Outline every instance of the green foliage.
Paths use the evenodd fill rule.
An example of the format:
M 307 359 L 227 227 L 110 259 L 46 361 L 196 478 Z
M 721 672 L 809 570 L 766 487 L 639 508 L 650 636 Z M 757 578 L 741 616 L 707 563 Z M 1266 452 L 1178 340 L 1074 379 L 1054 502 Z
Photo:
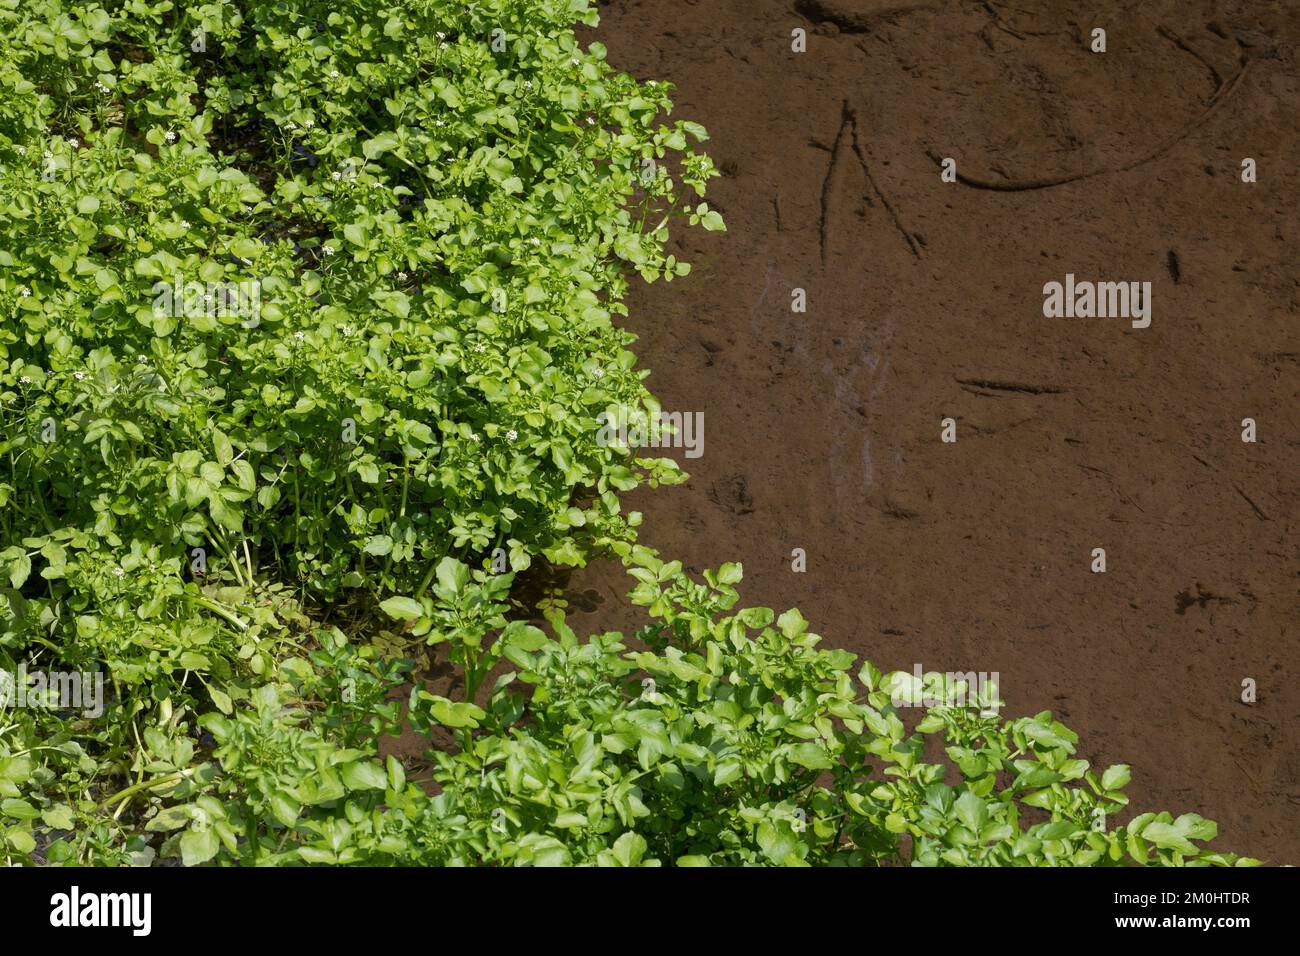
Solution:
M 75 842 L 80 859 L 124 860 L 147 849 L 145 838 L 163 833 L 158 852 L 186 863 L 432 865 L 1058 865 L 1251 865 L 1257 862 L 1197 845 L 1216 836 L 1215 825 L 1194 814 L 1142 813 L 1113 828 L 1109 817 L 1125 809 L 1129 768 L 1120 764 L 1098 775 L 1074 755 L 1076 736 L 1048 713 L 1007 721 L 955 703 L 930 707 L 912 730 L 887 687 L 903 675 L 885 675 L 843 651 L 823 651 L 799 612 L 735 607 L 739 567 L 729 566 L 697 583 L 640 547 L 621 548 L 640 582 L 635 599 L 649 615 L 632 651 L 617 632 L 578 639 L 557 611 L 550 619 L 551 636 L 515 621 L 498 630 L 489 655 L 514 667 L 499 676 L 484 704 L 432 697 L 417 685 L 411 691 L 410 722 L 430 732 L 439 725 L 456 734 L 456 745 L 431 750 L 432 778 L 416 782 L 397 758 L 379 759 L 379 741 L 399 730 L 401 713 L 391 697 L 406 669 L 382 664 L 335 633 L 321 635 L 321 650 L 281 666 L 279 682 L 261 687 L 232 715 L 206 714 L 196 724 L 212 736 L 209 753 L 185 734 L 144 733 L 151 758 L 140 782 L 104 803 L 106 808 L 136 800 L 143 834 L 82 832 Z M 28 802 L 20 809 L 36 832 L 48 832 L 53 816 Z M 469 588 L 468 568 L 444 567 L 445 577 Z M 938 764 L 924 759 L 927 737 L 942 745 Z
M 499 547 L 518 571 L 538 555 L 562 564 L 581 563 L 596 537 L 629 535 L 615 495 L 644 481 L 679 481 L 671 461 L 639 461 L 597 443 L 596 416 L 608 405 L 649 400 L 613 315 L 622 313 L 628 263 L 649 280 L 687 272 L 663 247 L 676 216 L 717 224 L 684 198 L 703 191 L 713 167 L 689 145 L 705 135 L 696 124 L 658 122 L 671 108 L 666 85 L 640 83 L 607 67 L 600 44 L 579 48 L 571 24 L 595 18 L 584 3 L 210 3 L 185 10 L 166 3 L 0 4 L 0 86 L 0 403 L 0 555 L 15 616 L 1 638 L 12 646 L 31 641 L 46 614 L 91 613 L 79 626 L 115 663 L 133 665 L 142 647 L 198 641 L 192 549 L 211 555 L 205 577 L 247 586 L 258 575 L 289 582 L 314 599 L 346 600 L 416 590 L 448 552 L 474 561 Z M 226 289 L 250 292 L 243 313 L 222 298 Z M 155 660 L 139 676 L 177 670 L 175 661 Z

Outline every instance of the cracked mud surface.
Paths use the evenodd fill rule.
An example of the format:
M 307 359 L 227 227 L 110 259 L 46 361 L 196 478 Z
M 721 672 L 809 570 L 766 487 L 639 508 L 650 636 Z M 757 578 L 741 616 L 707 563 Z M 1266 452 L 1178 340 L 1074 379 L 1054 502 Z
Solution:
M 742 559 L 744 603 L 800 608 L 823 637 L 886 668 L 999 672 L 1008 714 L 1052 710 L 1081 735 L 1080 756 L 1098 765 L 1132 763 L 1134 808 L 1200 812 L 1220 822 L 1220 848 L 1300 865 L 1300 692 L 1297 688 L 1297 478 L 1300 474 L 1300 284 L 1298 11 L 1276 4 L 1196 0 L 888 3 L 847 0 L 617 0 L 603 6 L 599 37 L 621 69 L 676 84 L 678 113 L 708 126 L 714 160 L 729 173 L 710 188 L 730 232 L 683 235 L 677 245 L 696 271 L 672 285 L 634 286 L 629 325 L 665 410 L 706 412 L 705 456 L 680 462 L 694 476 L 687 486 L 634 494 L 629 506 L 646 512 L 642 540 L 697 569 Z M 1044 319 L 1042 286 L 1070 272 L 1083 279 L 1153 282 L 1152 327 L 1133 330 L 1126 319 Z M 572 589 L 589 597 L 574 621 L 594 630 L 633 622 L 618 568 L 594 565 L 573 576 Z M 1086 39 L 1095 25 L 1108 29 L 1108 53 L 1091 54 Z M 956 158 L 960 182 L 940 183 L 939 160 Z M 941 418 L 958 421 L 958 443 L 939 442 Z M 1259 183 L 1240 182 L 1241 158 L 1258 161 Z M 808 30 L 808 53 L 790 53 L 792 28 Z M 1092 548 L 1106 548 L 1108 573 L 1090 573 Z M 1240 703 L 1242 678 L 1258 682 L 1258 703 Z M 1239 440 L 1244 417 L 1258 421 L 1258 444 Z M 791 314 L 790 293 L 807 289 L 808 313 Z M 807 550 L 807 573 L 791 572 L 791 549 Z

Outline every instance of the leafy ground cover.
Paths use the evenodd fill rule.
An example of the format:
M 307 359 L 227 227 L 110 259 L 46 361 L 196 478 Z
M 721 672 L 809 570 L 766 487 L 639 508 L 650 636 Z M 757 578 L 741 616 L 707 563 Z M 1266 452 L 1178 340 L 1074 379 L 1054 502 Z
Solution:
M 951 701 L 931 706 L 913 729 L 902 718 L 924 690 L 817 644 L 799 613 L 735 608 L 738 564 L 694 580 L 636 543 L 637 514 L 622 512 L 620 492 L 682 480 L 676 465 L 598 442 L 599 414 L 612 405 L 656 410 L 617 317 L 630 276 L 666 281 L 690 271 L 665 250 L 672 225 L 723 228 L 703 197 L 714 167 L 696 148 L 706 131 L 671 116 L 670 86 L 618 74 L 572 30 L 597 19 L 586 0 L 212 2 L 178 10 L 169 2 L 0 1 L 0 585 L 0 668 L 108 675 L 102 709 L 16 705 L 11 688 L 0 711 L 0 857 L 16 863 L 723 864 L 1226 864 L 1249 862 L 1199 847 L 1216 829 L 1197 815 L 1142 814 L 1117 827 L 1128 768 L 1095 773 L 1074 756 L 1076 737 L 1047 713 L 1011 721 Z M 530 624 L 513 582 L 534 563 L 572 565 L 607 555 L 626 563 L 647 624 L 635 634 L 574 635 L 559 603 L 543 603 L 549 633 Z M 461 677 L 456 698 L 431 694 L 414 668 L 428 645 L 447 655 Z M 378 751 L 405 721 L 431 737 L 429 758 L 415 767 Z M 939 762 L 926 761 L 926 740 L 941 742 Z

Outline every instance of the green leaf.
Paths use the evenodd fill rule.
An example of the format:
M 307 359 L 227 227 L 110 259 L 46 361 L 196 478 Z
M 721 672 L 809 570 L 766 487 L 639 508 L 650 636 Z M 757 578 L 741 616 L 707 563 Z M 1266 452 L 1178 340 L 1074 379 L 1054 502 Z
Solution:
M 424 612 L 422 604 L 413 598 L 402 596 L 394 596 L 380 603 L 380 608 L 392 618 L 404 620 L 415 620 L 421 617 Z
M 571 859 L 569 852 L 561 842 L 552 837 L 531 833 L 520 840 L 520 854 L 517 859 L 520 864 L 541 867 L 561 867 L 570 865 Z
M 189 867 L 203 864 L 214 858 L 219 850 L 219 838 L 214 829 L 210 828 L 188 830 L 179 840 L 183 865 Z
M 231 714 L 233 710 L 233 703 L 229 695 L 217 687 L 209 685 L 207 689 L 214 704 L 222 714 Z
M 834 762 L 830 754 L 821 745 L 813 743 L 799 743 L 786 748 L 790 758 L 794 762 L 806 768 L 813 770 L 821 770 L 828 769 L 834 766 Z
M 218 463 L 223 467 L 229 464 L 234 457 L 233 445 L 227 435 L 219 429 L 213 428 L 212 433 L 213 444 Z
M 453 728 L 474 727 L 486 716 L 486 712 L 472 703 L 451 701 L 445 698 L 427 694 L 423 696 L 430 718 L 436 723 Z
M 444 557 L 439 563 L 436 570 L 436 574 L 439 590 L 448 595 L 458 595 L 469 581 L 469 568 L 452 557 Z
M 48 827 L 58 830 L 72 830 L 75 826 L 75 816 L 73 811 L 69 806 L 61 804 L 49 807 L 42 812 L 42 820 Z
M 16 819 L 29 820 L 38 818 L 41 814 L 39 810 L 28 801 L 16 798 L 9 798 L 0 803 L 0 813 Z
M 4 781 L 16 783 L 25 783 L 32 772 L 32 759 L 26 755 L 0 758 L 0 781 Z
M 13 827 L 5 832 L 6 839 L 20 854 L 31 854 L 36 848 L 35 838 L 26 830 L 19 827 Z
M 20 588 L 30 575 L 32 564 L 30 558 L 24 553 L 20 553 L 9 561 L 9 576 L 12 588 Z
M 1192 840 L 1213 840 L 1218 834 L 1218 827 L 1214 821 L 1208 820 L 1194 813 L 1180 815 L 1174 822 L 1175 829 Z
M 729 586 L 739 583 L 743 577 L 743 566 L 738 563 L 725 563 L 718 570 L 717 575 L 717 579 L 720 584 Z
M 294 826 L 301 812 L 301 804 L 280 791 L 276 791 L 269 797 L 269 804 L 272 814 L 279 823 L 286 828 L 290 828 Z
M 369 761 L 359 761 L 343 765 L 341 773 L 344 784 L 350 790 L 360 790 L 367 789 L 386 790 L 388 785 L 388 777 L 386 771 L 378 765 Z
M 503 644 L 528 652 L 535 652 L 543 648 L 550 642 L 543 631 L 536 627 L 521 621 L 511 621 L 503 631 L 500 638 Z
M 722 787 L 740 778 L 743 773 L 743 765 L 739 758 L 731 757 L 719 761 L 715 769 L 713 782 L 715 787 Z
M 405 785 L 406 779 L 406 774 L 405 769 L 395 755 L 389 754 L 386 760 L 389 788 L 395 791 L 401 791 Z
M 398 145 L 399 139 L 395 133 L 386 131 L 363 143 L 361 149 L 368 160 L 373 160 L 380 156 L 384 153 L 393 149 Z
M 633 867 L 638 866 L 648 846 L 644 838 L 631 830 L 622 834 L 615 842 L 613 848 L 613 855 L 623 867 Z
M 1026 794 L 1019 800 L 1026 805 L 1043 809 L 1051 809 L 1056 803 L 1058 798 L 1053 790 L 1049 788 Z
M 345 225 L 343 230 L 344 238 L 350 243 L 359 247 L 365 247 L 369 241 L 369 236 L 367 230 L 363 225 L 355 223 L 350 223 Z
M 1102 790 L 1107 792 L 1121 790 L 1130 782 L 1131 774 L 1129 765 L 1125 764 L 1110 766 L 1103 775 L 1101 783 Z
M 926 734 L 934 733 L 944 729 L 947 725 L 943 718 L 937 714 L 929 713 L 919 722 L 916 729 L 919 733 Z
M 788 824 L 783 820 L 775 824 L 765 819 L 758 827 L 757 840 L 759 847 L 769 862 L 775 865 L 781 865 L 799 845 L 799 841 Z
M 954 810 L 959 821 L 968 829 L 977 834 L 981 832 L 988 820 L 988 811 L 985 801 L 970 791 L 966 791 L 955 801 Z
M 192 816 L 189 806 L 174 806 L 163 809 L 146 824 L 145 830 L 151 832 L 164 832 L 181 828 L 191 822 Z
M 1152 822 L 1145 827 L 1141 834 L 1142 839 L 1164 849 L 1170 849 L 1186 854 L 1195 854 L 1197 850 L 1196 846 L 1187 839 L 1185 834 L 1173 825 L 1159 822 Z

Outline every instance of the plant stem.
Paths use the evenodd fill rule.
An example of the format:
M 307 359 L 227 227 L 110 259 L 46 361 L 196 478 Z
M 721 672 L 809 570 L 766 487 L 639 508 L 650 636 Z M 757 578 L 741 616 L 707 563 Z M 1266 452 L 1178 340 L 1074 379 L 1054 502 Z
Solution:
M 249 625 L 225 607 L 204 596 L 194 598 L 197 604 L 211 611 L 237 627 L 242 631 L 248 630 Z
M 99 809 L 105 810 L 113 804 L 120 801 L 128 799 L 141 791 L 167 785 L 192 775 L 199 767 L 191 767 L 165 777 L 137 783 L 117 792 L 101 803 Z

